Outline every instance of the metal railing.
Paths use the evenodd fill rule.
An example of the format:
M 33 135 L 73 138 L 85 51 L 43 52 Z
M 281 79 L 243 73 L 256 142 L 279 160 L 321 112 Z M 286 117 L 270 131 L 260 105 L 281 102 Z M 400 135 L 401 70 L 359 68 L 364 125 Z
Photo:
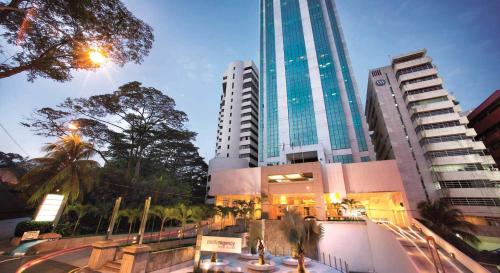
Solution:
M 318 253 L 318 257 L 314 259 L 312 257 L 311 259 L 319 263 L 334 269 L 343 273 L 349 273 L 349 266 L 346 260 L 335 256 L 330 254 L 331 253 L 326 254 L 325 252 L 320 252 L 322 253 Z M 274 256 L 278 257 L 283 256 L 292 256 L 292 249 L 283 247 L 278 247 L 276 246 L 269 248 L 269 253 Z

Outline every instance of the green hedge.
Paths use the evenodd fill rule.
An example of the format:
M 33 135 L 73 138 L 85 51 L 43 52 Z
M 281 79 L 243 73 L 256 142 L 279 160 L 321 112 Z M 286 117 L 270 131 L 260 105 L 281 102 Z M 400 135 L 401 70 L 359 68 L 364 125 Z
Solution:
M 25 231 L 35 231 L 39 230 L 41 234 L 51 232 L 52 228 L 52 222 L 51 222 L 44 221 L 36 222 L 32 220 L 28 220 L 20 222 L 16 225 L 15 232 L 15 236 L 17 237 L 21 237 Z

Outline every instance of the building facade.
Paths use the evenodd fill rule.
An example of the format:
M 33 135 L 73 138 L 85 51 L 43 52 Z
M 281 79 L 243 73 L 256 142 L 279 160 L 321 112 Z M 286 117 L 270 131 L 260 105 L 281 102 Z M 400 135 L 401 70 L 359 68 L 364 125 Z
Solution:
M 215 149 L 215 156 L 209 161 L 207 193 L 210 187 L 210 178 L 212 173 L 216 171 L 230 169 L 250 167 L 254 167 L 258 165 L 258 126 L 259 118 L 258 113 L 259 73 L 257 68 L 253 61 L 235 61 L 230 63 L 222 78 L 222 93 L 220 97 L 220 108 L 218 118 L 217 133 Z
M 474 128 L 477 134 L 476 139 L 483 141 L 488 151 L 495 161 L 497 168 L 500 166 L 500 90 L 497 90 L 467 116 L 469 120 L 469 127 Z
M 333 0 L 261 0 L 261 50 L 261 70 L 259 102 L 259 162 L 260 166 L 319 161 L 324 163 L 337 162 L 347 163 L 374 160 L 373 148 L 370 141 L 357 87 L 352 71 L 341 27 Z
M 398 164 L 412 212 L 416 210 L 418 202 L 427 199 L 442 198 L 463 211 L 469 221 L 480 225 L 482 235 L 499 235 L 500 213 L 500 189 L 499 185 L 500 173 L 493 168 L 495 163 L 492 157 L 484 153 L 485 147 L 483 143 L 475 140 L 476 132 L 472 128 L 467 128 L 468 120 L 461 113 L 459 102 L 446 90 L 435 66 L 424 49 L 393 58 L 389 66 L 374 69 L 369 72 L 366 112 L 378 160 L 395 159 Z
M 305 217 L 312 216 L 320 220 L 334 219 L 340 217 L 357 217 L 361 215 L 365 215 L 374 220 L 390 221 L 401 226 L 409 225 L 407 210 L 408 204 L 397 165 L 394 160 L 386 160 L 345 164 L 313 162 L 227 170 L 214 172 L 212 176 L 212 184 L 209 194 L 215 197 L 215 205 L 222 206 L 234 206 L 233 202 L 237 200 L 255 201 L 258 214 L 255 218 L 272 219 L 280 219 L 287 210 L 295 210 Z M 356 204 L 347 207 L 340 204 L 346 198 L 356 200 Z

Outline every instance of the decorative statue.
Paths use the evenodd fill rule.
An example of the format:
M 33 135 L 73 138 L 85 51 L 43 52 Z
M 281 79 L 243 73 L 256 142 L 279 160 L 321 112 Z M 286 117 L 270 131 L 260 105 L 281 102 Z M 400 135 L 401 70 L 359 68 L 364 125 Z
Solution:
M 298 245 L 298 262 L 297 273 L 305 273 L 307 272 L 305 266 L 304 259 L 305 261 L 305 255 L 303 246 L 300 242 Z
M 258 248 L 259 260 L 259 264 L 261 265 L 265 265 L 265 261 L 264 257 L 265 253 L 265 248 L 263 242 L 259 237 L 258 239 Z
M 212 252 L 210 262 L 215 263 L 217 262 L 217 252 Z

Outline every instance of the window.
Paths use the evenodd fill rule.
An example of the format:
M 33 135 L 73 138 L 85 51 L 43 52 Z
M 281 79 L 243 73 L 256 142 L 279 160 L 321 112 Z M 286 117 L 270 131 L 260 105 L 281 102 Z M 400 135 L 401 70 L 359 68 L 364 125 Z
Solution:
M 232 89 L 234 89 L 234 81 L 232 84 Z
M 468 180 L 466 181 L 439 181 L 441 188 L 491 188 L 500 187 L 500 185 L 488 180 Z
M 362 162 L 366 162 L 370 161 L 370 160 L 369 156 L 362 156 L 361 159 Z
M 347 163 L 351 163 L 353 162 L 353 158 L 351 154 L 347 154 L 349 155 L 334 155 L 333 158 L 333 162 L 341 163 L 345 164 Z
M 462 205 L 467 206 L 493 206 L 497 207 L 500 206 L 500 198 L 484 198 L 464 197 L 450 197 L 446 198 L 442 198 L 447 201 L 452 205 L 458 206 Z

